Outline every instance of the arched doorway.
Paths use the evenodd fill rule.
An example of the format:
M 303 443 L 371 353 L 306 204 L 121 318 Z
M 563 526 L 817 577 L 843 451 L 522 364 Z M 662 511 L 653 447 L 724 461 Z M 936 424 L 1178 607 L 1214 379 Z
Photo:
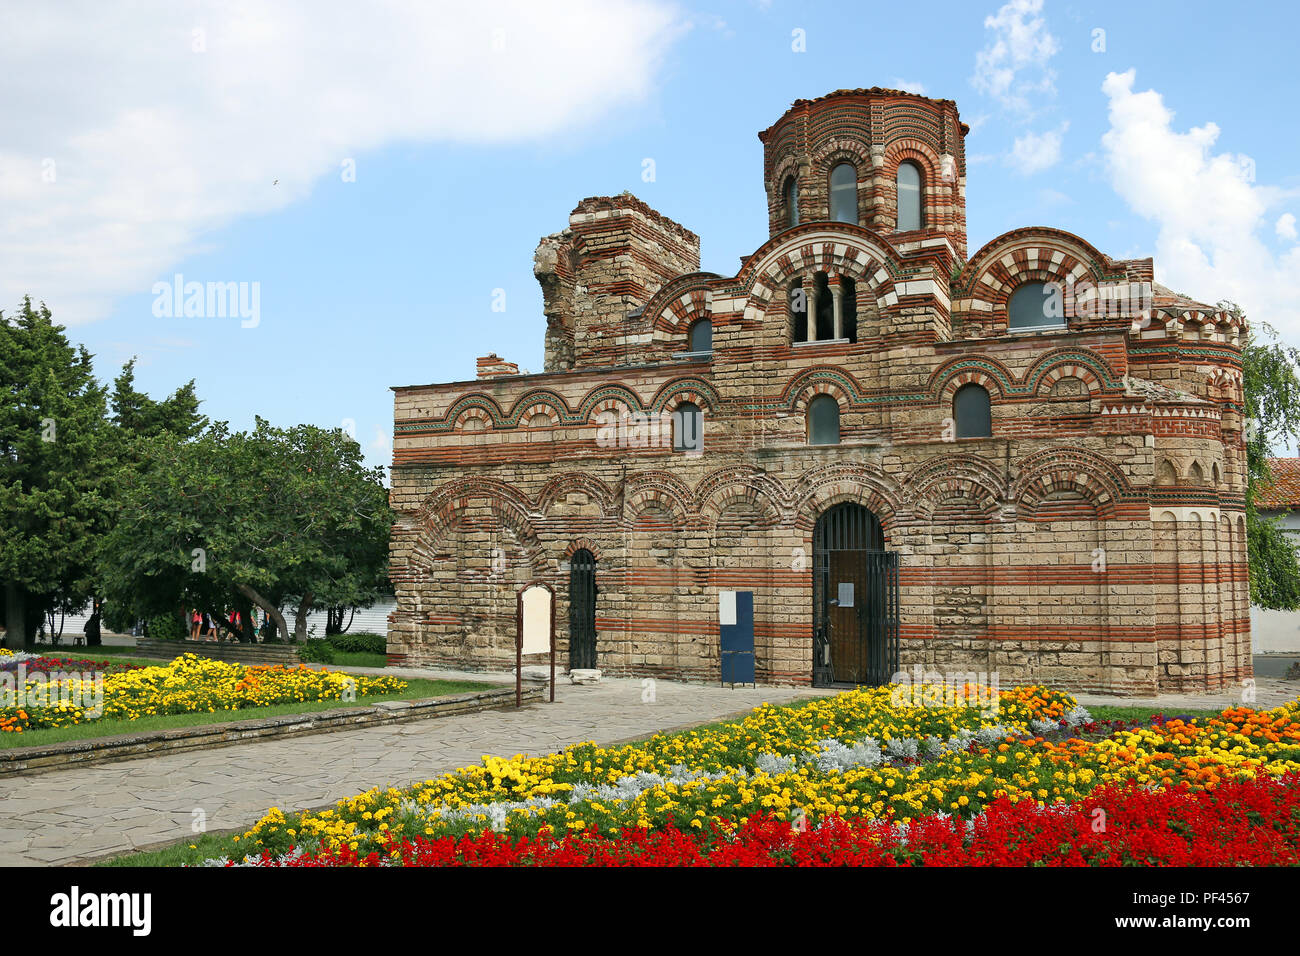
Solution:
M 596 669 L 596 639 L 595 622 L 596 588 L 595 577 L 596 561 L 592 551 L 580 548 L 570 557 L 569 596 L 569 621 L 570 669 Z
M 813 682 L 816 687 L 843 684 L 885 685 L 898 670 L 898 553 L 884 550 L 884 530 L 875 514 L 859 504 L 848 502 L 829 507 L 818 519 L 814 529 L 813 596 Z

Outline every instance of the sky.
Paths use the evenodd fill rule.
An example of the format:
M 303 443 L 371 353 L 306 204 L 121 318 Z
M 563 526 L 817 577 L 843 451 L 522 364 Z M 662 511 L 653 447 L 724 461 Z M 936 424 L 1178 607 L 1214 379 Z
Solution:
M 208 417 L 248 429 L 257 414 L 280 426 L 302 422 L 349 429 L 374 465 L 391 461 L 392 386 L 473 379 L 476 358 L 491 352 L 540 372 L 545 321 L 531 258 L 540 237 L 561 230 L 580 198 L 630 191 L 701 236 L 702 269 L 729 275 L 768 235 L 759 132 L 793 103 L 841 88 L 894 87 L 955 101 L 966 124 L 969 252 L 1011 229 L 1040 224 L 1073 231 L 1113 258 L 1154 257 L 1157 281 L 1205 303 L 1229 298 L 1300 346 L 1300 152 L 1294 38 L 1300 12 L 1283 4 L 1186 2 L 1070 3 L 1048 0 L 925 4 L 752 2 L 674 3 L 649 0 L 442 3 L 230 2 L 51 3 L 5 0 L 0 22 L 0 309 L 9 312 L 30 294 L 94 354 L 97 374 L 107 382 L 135 355 L 138 386 L 159 398 L 193 378 Z M 194 281 L 240 295 L 240 310 L 189 315 L 176 305 L 176 286 Z

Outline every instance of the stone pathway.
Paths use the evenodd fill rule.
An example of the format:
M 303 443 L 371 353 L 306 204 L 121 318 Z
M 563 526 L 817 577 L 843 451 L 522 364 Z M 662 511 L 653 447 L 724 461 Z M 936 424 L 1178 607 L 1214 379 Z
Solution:
M 777 704 L 831 692 L 803 688 L 734 689 L 656 681 L 653 701 L 643 701 L 644 690 L 639 679 L 607 679 L 594 686 L 574 686 L 557 679 L 557 703 L 288 739 L 260 741 L 209 750 L 127 760 L 95 766 L 0 778 L 0 866 L 70 864 L 190 838 L 199 817 L 210 832 L 251 826 L 271 805 L 286 809 L 318 808 L 378 785 L 401 786 L 480 761 L 483 755 L 545 754 L 583 740 L 610 743 L 647 736 L 657 731 L 715 721 L 769 701 Z M 502 681 L 502 674 L 411 671 L 414 676 Z
M 1258 709 L 1270 709 L 1300 697 L 1300 681 L 1285 680 L 1275 677 L 1259 677 L 1255 679 L 1253 701 L 1243 700 L 1243 688 L 1237 687 L 1211 693 L 1173 693 L 1141 698 L 1088 694 L 1076 694 L 1076 698 L 1085 706 L 1104 705 L 1108 706 L 1162 709 L 1170 715 L 1189 710 L 1222 710 L 1228 707 L 1245 705 Z

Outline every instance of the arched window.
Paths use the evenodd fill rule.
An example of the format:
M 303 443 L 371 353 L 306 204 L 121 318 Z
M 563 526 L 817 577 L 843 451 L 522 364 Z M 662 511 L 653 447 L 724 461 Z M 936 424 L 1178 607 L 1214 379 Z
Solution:
M 698 406 L 690 402 L 682 402 L 675 410 L 672 415 L 673 447 L 675 451 L 697 452 L 702 451 L 703 436 L 702 431 L 702 413 Z
M 1058 284 L 1039 281 L 1033 281 L 1022 284 L 1014 291 L 1008 302 L 1008 329 L 1059 328 L 1064 327 L 1064 306 Z
M 897 232 L 922 229 L 922 179 L 920 170 L 915 163 L 904 162 L 899 165 L 896 175 L 897 199 Z
M 787 227 L 793 227 L 799 225 L 798 194 L 798 188 L 797 179 L 792 176 L 786 180 L 783 192 L 786 214 Z
M 711 320 L 703 319 L 695 322 L 690 326 L 688 333 L 688 348 L 690 352 L 712 352 Z
M 819 395 L 812 400 L 808 407 L 808 422 L 809 444 L 816 445 L 837 445 L 840 441 L 840 413 L 837 400 L 829 395 Z
M 957 438 L 991 437 L 991 407 L 989 393 L 982 386 L 972 383 L 963 386 L 956 391 L 953 400 L 953 417 L 955 422 Z
M 788 307 L 792 342 L 808 341 L 808 308 L 807 293 L 803 286 L 803 278 L 798 278 L 792 282 L 788 295 Z
M 830 178 L 830 220 L 858 224 L 857 170 L 851 163 L 840 163 L 833 168 Z

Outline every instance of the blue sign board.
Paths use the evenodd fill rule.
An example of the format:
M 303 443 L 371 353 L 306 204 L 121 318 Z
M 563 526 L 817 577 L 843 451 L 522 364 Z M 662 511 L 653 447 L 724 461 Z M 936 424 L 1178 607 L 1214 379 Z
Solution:
M 755 683 L 754 625 L 753 591 L 724 592 L 720 600 L 720 624 L 721 680 L 723 684 Z

